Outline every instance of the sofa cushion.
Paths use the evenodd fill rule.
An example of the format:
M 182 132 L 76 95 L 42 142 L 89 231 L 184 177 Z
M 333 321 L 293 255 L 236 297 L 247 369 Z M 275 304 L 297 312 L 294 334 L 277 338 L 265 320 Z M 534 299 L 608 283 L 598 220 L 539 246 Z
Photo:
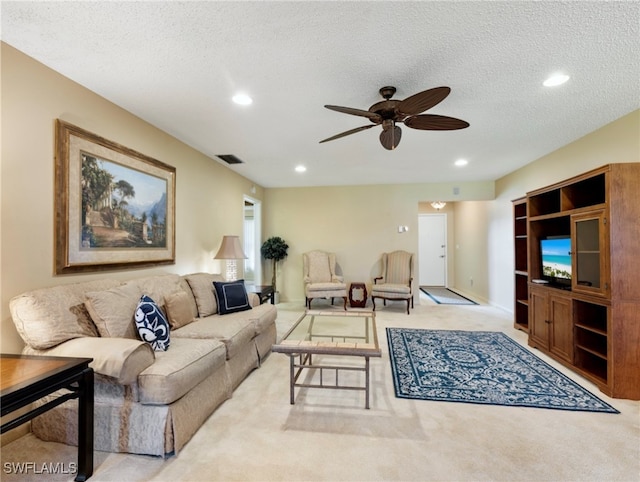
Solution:
M 214 370 L 223 369 L 225 358 L 225 350 L 223 344 L 216 340 L 194 339 L 177 339 L 173 338 L 171 349 L 165 352 L 155 352 L 156 359 L 154 363 L 142 372 L 138 377 L 139 398 L 141 403 L 148 404 L 169 404 L 177 400 L 210 375 Z
M 335 291 L 346 291 L 347 288 L 345 283 L 333 282 L 324 282 L 322 283 L 311 283 L 306 286 L 306 291 L 310 293 L 314 292 Z
M 217 339 L 224 343 L 227 352 L 226 359 L 231 359 L 251 341 L 255 336 L 255 325 L 248 315 L 248 311 L 223 315 L 212 315 L 208 317 L 198 319 L 187 325 L 172 332 L 173 339 L 180 338 L 203 339 Z
M 277 310 L 275 305 L 265 303 L 255 307 L 249 312 L 244 313 L 250 321 L 254 324 L 256 336 L 269 330 L 269 327 L 274 324 L 277 317 Z
M 376 284 L 372 285 L 372 294 L 389 295 L 409 295 L 411 291 L 410 287 L 405 284 L 392 284 Z
M 150 344 L 154 351 L 165 351 L 169 349 L 170 343 L 170 336 L 169 325 L 162 310 L 152 298 L 144 294 L 140 299 L 135 312 L 135 322 L 139 337 L 145 342 Z
M 104 337 L 112 337 L 137 338 L 136 330 L 134 320 L 134 314 L 139 300 L 142 293 L 140 288 L 136 283 L 131 282 L 108 290 L 91 292 L 86 293 L 86 299 L 85 304 L 97 328 L 100 335 Z
M 218 309 L 213 284 L 214 281 L 223 281 L 222 276 L 206 273 L 197 273 L 184 276 L 187 281 L 195 298 L 198 310 L 198 317 L 204 317 L 209 316 L 217 313 Z
M 191 288 L 189 284 L 185 278 L 181 277 L 179 285 L 180 285 L 180 291 L 184 291 L 187 295 L 189 302 L 189 306 L 192 313 L 192 318 L 198 317 L 198 309 L 196 301 Z
M 161 307 L 165 305 L 167 297 L 176 292 L 182 289 L 181 284 L 181 277 L 176 274 L 165 274 L 135 279 L 129 282 L 138 286 L 141 292 L 152 298 Z
M 95 281 L 69 284 L 36 290 L 24 293 L 11 299 L 9 306 L 12 318 L 18 332 L 25 343 L 35 349 L 47 349 L 68 340 L 79 337 L 96 336 L 98 331 L 90 318 L 84 306 L 85 297 L 84 293 L 88 291 L 108 289 L 119 285 L 121 283 L 110 279 L 104 279 Z
M 149 344 L 142 341 L 122 338 L 81 337 L 67 341 L 47 350 L 36 350 L 28 346 L 23 349 L 22 354 L 26 355 L 49 356 L 57 356 L 83 358 L 94 358 L 90 365 L 97 374 L 103 375 L 115 379 L 119 384 L 128 385 L 136 382 L 139 374 L 155 361 L 154 353 Z
M 231 282 L 220 282 L 214 281 L 213 283 L 215 291 L 219 314 L 224 315 L 236 312 L 249 310 L 251 308 L 244 283 L 244 279 Z
M 185 325 L 193 321 L 195 317 L 192 311 L 189 296 L 183 289 L 172 294 L 165 298 L 165 309 L 170 327 L 173 330 Z

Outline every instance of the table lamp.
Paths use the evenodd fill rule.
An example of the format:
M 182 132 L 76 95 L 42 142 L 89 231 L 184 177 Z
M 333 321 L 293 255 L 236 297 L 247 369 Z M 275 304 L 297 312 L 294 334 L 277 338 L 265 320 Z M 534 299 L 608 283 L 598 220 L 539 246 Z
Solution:
M 235 281 L 237 278 L 237 259 L 247 259 L 247 257 L 243 250 L 239 240 L 239 236 L 233 235 L 224 235 L 221 245 L 214 259 L 218 259 L 227 260 L 226 265 L 226 275 L 225 277 L 227 281 Z

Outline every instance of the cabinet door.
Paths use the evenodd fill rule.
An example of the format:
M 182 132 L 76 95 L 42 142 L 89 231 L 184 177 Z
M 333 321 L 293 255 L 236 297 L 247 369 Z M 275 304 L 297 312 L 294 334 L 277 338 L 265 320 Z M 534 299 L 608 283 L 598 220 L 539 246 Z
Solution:
M 573 333 L 572 310 L 572 304 L 571 299 L 565 296 L 559 296 L 550 294 L 548 301 L 548 309 L 550 325 L 550 336 L 549 343 L 551 352 L 568 362 L 573 363 L 573 343 L 574 337 Z
M 572 291 L 604 296 L 608 296 L 610 288 L 608 262 L 608 249 L 606 220 L 603 209 L 589 213 L 571 216 L 573 255 Z
M 530 322 L 529 345 L 548 350 L 549 348 L 549 318 L 547 315 L 548 301 L 548 297 L 546 293 L 531 287 L 530 292 L 530 314 L 529 318 Z

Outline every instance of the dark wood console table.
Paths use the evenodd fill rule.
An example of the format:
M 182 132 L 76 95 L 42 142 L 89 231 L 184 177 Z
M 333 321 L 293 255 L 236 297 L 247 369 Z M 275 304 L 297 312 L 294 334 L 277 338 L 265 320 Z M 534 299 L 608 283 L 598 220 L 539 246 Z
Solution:
M 247 291 L 257 294 L 260 300 L 261 305 L 268 300 L 269 300 L 271 304 L 275 304 L 274 293 L 273 287 L 270 285 L 247 285 Z
M 93 453 L 94 441 L 93 437 L 94 393 L 93 381 L 94 377 L 93 369 L 88 366 L 92 358 L 76 358 L 1 354 L 0 359 L 0 400 L 2 417 L 63 388 L 71 391 L 53 400 L 1 425 L 0 434 L 17 427 L 58 405 L 68 400 L 78 398 L 78 459 L 76 481 L 85 481 L 93 474 Z

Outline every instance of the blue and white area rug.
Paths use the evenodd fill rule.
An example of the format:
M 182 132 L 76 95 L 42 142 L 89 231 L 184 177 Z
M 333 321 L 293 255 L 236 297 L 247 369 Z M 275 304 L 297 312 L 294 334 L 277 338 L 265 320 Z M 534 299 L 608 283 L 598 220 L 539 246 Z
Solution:
M 421 286 L 420 290 L 428 296 L 434 301 L 439 304 L 468 305 L 477 305 L 477 303 L 445 287 Z
M 460 331 L 386 328 L 396 397 L 401 398 L 543 408 L 564 410 L 620 413 L 614 408 L 592 394 L 502 333 L 482 331 Z

